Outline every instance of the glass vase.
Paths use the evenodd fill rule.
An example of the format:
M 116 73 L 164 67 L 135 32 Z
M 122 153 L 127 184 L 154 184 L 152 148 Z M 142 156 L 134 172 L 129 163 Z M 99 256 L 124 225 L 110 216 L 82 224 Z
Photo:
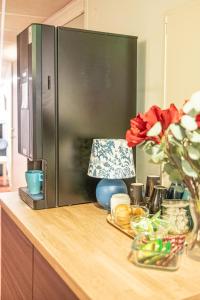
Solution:
M 193 222 L 193 227 L 192 231 L 188 234 L 187 241 L 187 252 L 188 256 L 195 260 L 200 261 L 200 199 L 190 199 L 190 210 Z

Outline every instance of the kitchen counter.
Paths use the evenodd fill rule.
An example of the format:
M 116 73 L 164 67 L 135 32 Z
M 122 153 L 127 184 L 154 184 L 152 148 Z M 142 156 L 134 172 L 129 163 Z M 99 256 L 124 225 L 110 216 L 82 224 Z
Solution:
M 110 225 L 106 221 L 106 212 L 94 204 L 85 204 L 67 207 L 63 207 L 37 211 L 30 209 L 19 197 L 17 193 L 5 193 L 0 195 L 1 201 L 1 206 L 28 239 L 47 261 L 50 265 L 77 296 L 81 299 L 108 300 L 123 300 L 132 299 L 141 300 L 145 299 L 152 300 L 182 300 L 180 299 L 195 300 L 200 299 L 200 264 L 184 256 L 180 269 L 174 272 L 145 269 L 135 266 L 128 261 L 128 257 L 131 245 L 131 239 Z

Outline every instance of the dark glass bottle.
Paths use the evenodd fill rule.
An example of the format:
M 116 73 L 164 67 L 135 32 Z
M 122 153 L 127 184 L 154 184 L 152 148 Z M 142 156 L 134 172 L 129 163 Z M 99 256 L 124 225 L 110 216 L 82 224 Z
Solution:
M 130 192 L 131 204 L 138 205 L 143 205 L 145 204 L 144 199 L 144 184 L 142 183 L 132 183 L 130 186 Z
M 154 188 L 155 185 L 159 185 L 161 184 L 160 181 L 161 181 L 160 176 L 156 175 L 148 175 L 146 181 L 145 198 L 145 202 L 147 207 L 149 208 L 150 203 L 150 199 L 152 195 Z
M 167 188 L 163 186 L 159 185 L 155 185 L 154 188 L 153 192 L 150 198 L 149 209 L 151 214 L 155 214 L 157 212 L 161 209 L 162 200 L 166 199 L 167 192 Z
M 167 195 L 167 199 L 182 199 L 184 192 L 184 185 L 182 183 L 172 182 L 169 189 L 168 188 Z
M 145 196 L 147 197 L 151 197 L 155 185 L 160 185 L 160 180 L 161 182 L 160 176 L 156 175 L 148 175 L 146 181 L 146 187 Z

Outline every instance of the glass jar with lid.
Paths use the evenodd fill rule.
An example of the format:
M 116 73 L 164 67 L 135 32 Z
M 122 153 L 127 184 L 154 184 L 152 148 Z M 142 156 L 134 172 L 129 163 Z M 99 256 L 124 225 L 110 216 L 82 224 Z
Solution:
M 185 234 L 189 232 L 191 227 L 191 219 L 189 211 L 189 202 L 184 200 L 164 200 L 161 206 L 162 218 L 166 220 L 170 223 L 170 233 L 173 234 Z

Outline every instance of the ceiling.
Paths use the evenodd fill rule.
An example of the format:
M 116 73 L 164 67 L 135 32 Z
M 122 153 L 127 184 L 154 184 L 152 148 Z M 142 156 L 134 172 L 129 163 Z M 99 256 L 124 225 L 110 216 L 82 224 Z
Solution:
M 6 47 L 10 47 L 16 43 L 16 35 L 32 23 L 43 23 L 45 19 L 46 19 L 62 8 L 68 4 L 72 0 L 6 0 L 6 12 L 5 16 L 4 39 L 4 54 Z M 2 0 L 0 0 L 0 18 L 1 16 Z

